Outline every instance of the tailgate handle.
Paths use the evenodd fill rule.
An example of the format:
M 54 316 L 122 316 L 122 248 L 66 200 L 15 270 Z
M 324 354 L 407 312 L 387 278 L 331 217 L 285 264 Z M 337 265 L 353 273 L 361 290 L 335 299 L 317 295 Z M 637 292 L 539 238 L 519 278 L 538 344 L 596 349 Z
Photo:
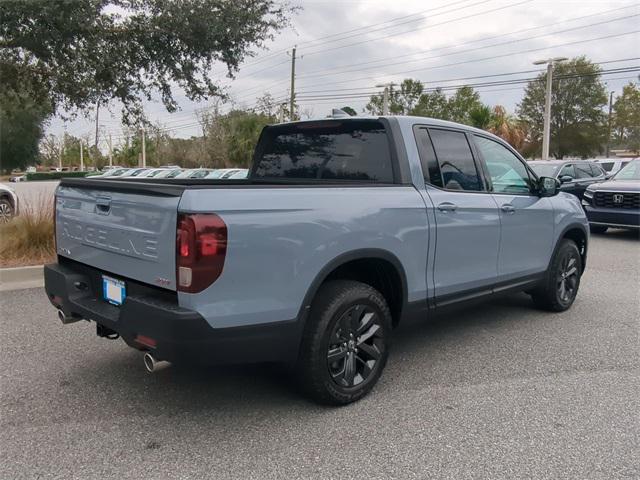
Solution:
M 109 197 L 97 197 L 96 200 L 96 213 L 105 215 L 110 212 L 111 202 L 111 198 Z

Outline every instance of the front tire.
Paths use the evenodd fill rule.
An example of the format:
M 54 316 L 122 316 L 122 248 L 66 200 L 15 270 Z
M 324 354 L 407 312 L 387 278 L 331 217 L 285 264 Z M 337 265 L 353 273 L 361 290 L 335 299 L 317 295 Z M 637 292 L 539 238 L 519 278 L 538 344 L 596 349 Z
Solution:
M 298 380 L 301 387 L 309 397 L 320 403 L 334 405 L 345 405 L 358 400 L 367 394 L 377 382 L 385 366 L 388 356 L 392 320 L 390 311 L 382 294 L 370 286 L 360 282 L 345 280 L 329 281 L 322 286 L 313 302 L 303 337 L 297 367 Z
M 532 298 L 536 306 L 542 309 L 557 312 L 565 311 L 571 307 L 576 297 L 580 283 L 582 271 L 582 259 L 578 248 L 575 242 L 569 239 L 563 239 L 556 252 L 545 278 L 544 283 L 532 293 Z

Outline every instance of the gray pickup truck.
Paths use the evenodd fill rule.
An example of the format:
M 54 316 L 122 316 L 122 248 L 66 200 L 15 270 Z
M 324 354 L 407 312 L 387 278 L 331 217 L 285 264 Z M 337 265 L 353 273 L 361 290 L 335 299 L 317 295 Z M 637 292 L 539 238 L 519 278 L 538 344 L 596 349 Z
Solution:
M 432 309 L 511 291 L 527 291 L 536 305 L 556 312 L 570 308 L 576 296 L 587 255 L 588 221 L 577 197 L 559 192 L 557 179 L 539 178 L 507 143 L 487 132 L 452 123 L 417 117 L 334 117 L 323 120 L 286 123 L 266 127 L 260 137 L 248 179 L 234 181 L 175 179 L 145 180 L 63 179 L 56 193 L 56 233 L 58 262 L 45 267 L 45 289 L 63 324 L 82 319 L 96 322 L 98 336 L 123 339 L 128 345 L 142 351 L 149 371 L 162 364 L 192 361 L 211 363 L 281 362 L 293 365 L 301 386 L 314 400 L 343 405 L 363 397 L 379 379 L 388 357 L 392 329 L 409 316 L 427 319 Z

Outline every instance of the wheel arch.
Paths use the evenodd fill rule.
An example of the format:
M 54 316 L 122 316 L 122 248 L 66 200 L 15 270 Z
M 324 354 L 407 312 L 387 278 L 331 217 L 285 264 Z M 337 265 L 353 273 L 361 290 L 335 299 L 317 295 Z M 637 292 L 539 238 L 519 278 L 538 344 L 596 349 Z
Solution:
M 582 271 L 584 271 L 586 267 L 589 233 L 588 235 L 587 227 L 581 224 L 575 223 L 567 226 L 563 229 L 556 242 L 552 256 L 550 260 L 550 265 L 563 239 L 569 239 L 575 242 L 579 249 L 582 262 Z
M 408 293 L 406 274 L 401 262 L 393 253 L 382 249 L 360 249 L 341 254 L 326 264 L 316 276 L 308 289 L 301 307 L 298 318 L 305 323 L 312 302 L 322 284 L 333 279 L 349 279 L 368 284 L 381 292 L 389 305 L 392 314 L 394 327 L 397 325 L 406 306 Z

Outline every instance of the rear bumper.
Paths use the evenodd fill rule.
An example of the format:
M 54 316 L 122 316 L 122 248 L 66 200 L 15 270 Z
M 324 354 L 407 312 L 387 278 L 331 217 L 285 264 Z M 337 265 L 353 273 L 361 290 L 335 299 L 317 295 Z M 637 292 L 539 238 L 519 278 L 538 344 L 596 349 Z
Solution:
M 288 321 L 244 327 L 215 329 L 197 312 L 180 307 L 168 292 L 153 293 L 153 289 L 128 295 L 121 307 L 114 306 L 102 300 L 96 287 L 95 276 L 89 267 L 74 268 L 74 265 L 49 264 L 44 267 L 45 291 L 52 304 L 69 316 L 92 321 L 119 334 L 130 347 L 151 352 L 157 359 L 180 363 L 191 362 L 206 364 L 247 363 L 272 361 L 277 362 L 295 361 L 301 333 L 298 321 Z M 140 336 L 156 341 L 154 346 L 145 345 L 136 340 Z
M 627 209 L 623 210 L 619 208 L 610 208 L 594 207 L 590 205 L 583 205 L 588 219 L 589 223 L 593 225 L 598 225 L 607 226 L 615 228 L 619 228 L 636 229 L 640 228 L 640 212 L 637 210 L 631 210 Z

